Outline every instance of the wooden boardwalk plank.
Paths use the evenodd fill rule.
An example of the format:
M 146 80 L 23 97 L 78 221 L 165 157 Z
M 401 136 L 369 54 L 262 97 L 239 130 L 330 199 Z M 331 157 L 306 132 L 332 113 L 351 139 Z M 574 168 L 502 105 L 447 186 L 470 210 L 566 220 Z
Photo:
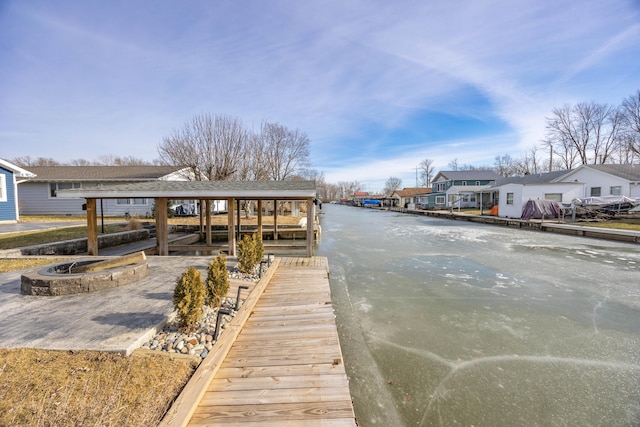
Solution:
M 346 373 L 344 369 L 332 305 L 328 277 L 328 265 L 325 257 L 306 258 L 279 258 L 278 268 L 257 302 L 243 328 L 209 384 L 189 422 L 190 427 L 219 425 L 234 426 L 356 426 Z
M 222 426 L 237 425 L 247 425 L 251 422 L 255 425 L 264 426 L 268 424 L 280 426 L 289 421 L 289 425 L 302 426 L 307 425 L 324 426 L 327 420 L 334 419 L 341 422 L 333 425 L 348 426 L 355 426 L 351 402 L 342 401 L 338 402 L 327 402 L 276 404 L 261 404 L 259 410 L 245 406 L 237 405 L 202 407 L 193 416 L 189 425 L 194 427 L 218 425 Z
M 209 389 L 214 392 L 247 390 L 258 389 L 291 389 L 313 387 L 348 387 L 348 381 L 344 376 L 340 375 L 290 375 L 254 377 L 236 377 L 218 378 L 214 379 L 210 385 Z
M 329 346 L 334 346 L 339 345 L 338 336 L 334 336 L 321 338 L 304 338 L 295 340 L 296 345 L 305 346 L 316 344 L 324 347 Z M 268 349 L 273 347 L 280 348 L 291 345 L 291 340 L 283 339 L 270 339 L 261 341 L 261 348 Z M 236 341 L 234 345 L 234 349 L 251 349 L 256 345 L 249 341 Z
M 321 365 L 299 365 L 259 367 L 243 367 L 239 368 L 221 367 L 218 373 L 218 378 L 245 378 L 252 377 L 275 376 L 324 375 L 341 375 L 344 370 L 342 366 L 336 365 L 319 364 Z

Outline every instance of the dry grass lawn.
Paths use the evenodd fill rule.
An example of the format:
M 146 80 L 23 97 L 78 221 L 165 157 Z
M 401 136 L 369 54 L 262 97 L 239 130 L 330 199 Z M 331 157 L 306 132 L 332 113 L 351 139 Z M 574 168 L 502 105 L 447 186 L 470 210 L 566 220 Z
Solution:
M 604 222 L 580 222 L 576 224 L 583 226 L 598 227 L 617 229 L 627 230 L 640 231 L 640 218 L 625 218 L 621 219 L 615 219 Z
M 159 355 L 140 357 L 133 355 L 128 357 L 110 353 L 87 351 L 76 352 L 29 349 L 0 350 L 0 425 L 13 426 L 156 426 L 191 376 L 194 369 L 191 364 Z
M 86 226 L 72 226 L 45 230 L 17 232 L 13 233 L 4 233 L 0 235 L 0 249 L 9 249 L 45 243 L 50 243 L 60 241 L 87 237 Z M 109 224 L 105 226 L 105 234 L 120 232 L 127 229 L 126 225 Z
M 43 265 L 53 264 L 62 260 L 58 258 L 4 258 L 0 260 L 0 273 L 3 273 L 11 271 L 26 269 Z

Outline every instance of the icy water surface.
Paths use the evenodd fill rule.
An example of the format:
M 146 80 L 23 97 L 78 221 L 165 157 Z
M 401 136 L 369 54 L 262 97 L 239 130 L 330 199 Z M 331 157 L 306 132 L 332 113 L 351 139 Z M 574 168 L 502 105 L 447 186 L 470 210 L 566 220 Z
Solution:
M 640 426 L 640 245 L 619 243 L 545 233 L 325 204 L 321 218 L 323 232 L 317 254 L 329 257 L 330 279 L 344 356 L 359 426 Z

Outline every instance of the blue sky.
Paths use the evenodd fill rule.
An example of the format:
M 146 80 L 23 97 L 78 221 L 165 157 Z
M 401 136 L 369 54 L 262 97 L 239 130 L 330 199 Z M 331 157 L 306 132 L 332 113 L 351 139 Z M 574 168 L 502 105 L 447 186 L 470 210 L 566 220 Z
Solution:
M 415 167 L 425 158 L 433 159 L 436 169 L 445 169 L 453 158 L 460 164 L 491 165 L 498 154 L 517 156 L 542 140 L 546 118 L 556 106 L 584 101 L 617 104 L 640 88 L 640 0 L 536 0 L 314 1 L 64 1 L 0 0 L 0 158 L 11 159 L 19 156 L 50 157 L 63 162 L 78 158 L 97 160 L 101 155 L 132 156 L 150 161 L 157 158 L 157 146 L 173 129 L 181 127 L 194 114 L 205 113 L 233 115 L 255 130 L 264 119 L 306 132 L 311 139 L 311 161 L 329 182 L 359 180 L 372 191 L 381 189 L 388 176 L 401 177 L 405 186 L 415 186 Z

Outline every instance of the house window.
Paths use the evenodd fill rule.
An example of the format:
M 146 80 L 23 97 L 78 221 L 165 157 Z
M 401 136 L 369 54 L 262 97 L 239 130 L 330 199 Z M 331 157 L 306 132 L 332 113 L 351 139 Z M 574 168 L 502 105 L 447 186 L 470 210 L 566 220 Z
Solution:
M 437 186 L 437 191 L 445 191 L 446 189 L 446 183 L 438 183 Z
M 471 203 L 475 203 L 476 201 L 476 195 L 474 194 L 470 196 L 470 201 Z
M 615 196 L 621 196 L 622 194 L 622 187 L 620 186 L 611 186 L 610 189 L 610 195 Z
M 7 201 L 6 177 L 4 174 L 0 174 L 0 201 L 5 202 Z
M 562 193 L 545 193 L 544 195 L 544 199 L 547 200 L 554 201 L 560 203 L 562 202 Z
M 147 205 L 147 199 L 143 198 L 123 198 L 119 199 L 116 199 L 116 205 Z
M 64 183 L 50 183 L 50 192 L 49 197 L 52 198 L 56 198 L 57 196 L 57 191 L 59 190 L 72 189 L 77 189 L 82 188 L 82 187 L 81 183 L 70 183 L 66 182 Z
M 506 204 L 509 205 L 513 205 L 514 203 L 514 193 L 510 192 L 512 193 L 507 193 L 506 198 Z
M 436 196 L 435 201 L 436 205 L 444 205 L 445 203 L 445 196 Z
M 601 187 L 592 187 L 590 190 L 590 196 L 593 197 L 600 197 L 601 195 Z
M 475 184 L 476 186 L 480 186 L 480 184 L 481 186 L 480 181 L 476 181 Z
M 461 185 L 464 186 L 468 185 L 467 184 L 467 181 L 462 181 Z

